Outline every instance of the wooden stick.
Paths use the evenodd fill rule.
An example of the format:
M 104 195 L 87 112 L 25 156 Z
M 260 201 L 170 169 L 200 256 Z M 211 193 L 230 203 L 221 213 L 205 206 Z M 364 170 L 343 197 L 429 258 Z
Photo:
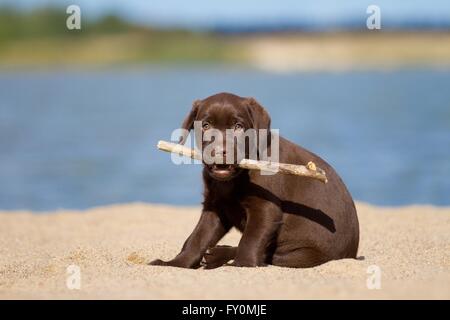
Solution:
M 248 159 L 242 159 L 238 165 L 240 167 L 245 169 L 254 170 L 271 171 L 269 172 L 288 174 L 313 178 L 327 184 L 326 172 L 317 166 L 313 162 L 309 162 L 306 166 L 290 164 Z M 185 156 L 202 161 L 202 156 L 198 151 L 179 144 L 172 143 L 164 141 L 159 141 L 156 147 L 160 150 Z

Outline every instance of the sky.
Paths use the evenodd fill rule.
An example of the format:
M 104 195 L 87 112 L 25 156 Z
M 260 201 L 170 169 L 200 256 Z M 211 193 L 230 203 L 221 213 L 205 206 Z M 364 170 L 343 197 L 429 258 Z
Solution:
M 79 5 L 83 14 L 88 17 L 96 17 L 110 13 L 115 13 L 132 21 L 151 25 L 199 28 L 217 25 L 246 25 L 270 23 L 292 23 L 305 21 L 324 26 L 332 26 L 352 19 L 365 20 L 368 15 L 366 11 L 367 7 L 373 4 L 379 6 L 381 10 L 381 18 L 388 23 L 397 22 L 419 21 L 436 22 L 450 22 L 450 0 L 347 0 L 343 1 L 331 0 L 229 0 L 225 1 L 211 0 L 98 0 L 0 0 L 0 4 L 7 4 L 26 9 L 47 5 L 67 6 L 71 4 Z

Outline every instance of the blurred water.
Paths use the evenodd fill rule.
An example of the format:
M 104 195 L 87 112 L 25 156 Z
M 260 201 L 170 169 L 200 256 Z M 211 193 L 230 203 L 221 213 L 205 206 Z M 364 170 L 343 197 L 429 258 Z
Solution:
M 201 200 L 202 187 L 199 166 L 175 166 L 170 160 L 170 155 L 157 151 L 154 144 L 161 139 L 169 140 L 171 131 L 178 127 L 194 100 L 221 91 L 256 97 L 271 113 L 273 128 L 279 128 L 282 135 L 320 155 L 332 164 L 341 175 L 356 199 L 382 205 L 396 205 L 419 203 L 450 205 L 450 73 L 426 70 L 377 72 L 271 74 L 252 70 L 209 67 L 167 69 L 155 68 L 84 71 L 13 72 L 0 74 L 0 209 L 20 209 L 47 210 L 59 208 L 84 208 L 104 204 L 140 201 L 175 204 L 198 204 Z

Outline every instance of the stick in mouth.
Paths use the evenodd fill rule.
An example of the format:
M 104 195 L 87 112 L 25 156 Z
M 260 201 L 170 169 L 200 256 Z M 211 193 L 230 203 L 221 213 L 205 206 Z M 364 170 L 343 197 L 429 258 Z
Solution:
M 327 183 L 326 174 L 324 170 L 316 166 L 314 162 L 308 162 L 307 166 L 300 165 L 281 163 L 248 159 L 244 159 L 239 162 L 238 167 L 251 170 L 260 170 L 293 175 L 307 177 L 319 180 L 324 183 Z M 157 147 L 160 150 L 185 156 L 202 161 L 202 155 L 194 149 L 189 148 L 185 146 L 161 140 L 158 142 Z

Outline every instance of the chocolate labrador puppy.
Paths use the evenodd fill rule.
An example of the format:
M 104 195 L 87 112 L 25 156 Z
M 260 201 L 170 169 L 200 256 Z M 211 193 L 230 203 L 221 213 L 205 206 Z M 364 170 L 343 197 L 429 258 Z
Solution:
M 236 164 L 226 165 L 204 165 L 203 175 L 204 185 L 204 195 L 203 208 L 199 222 L 184 244 L 180 253 L 170 261 L 154 260 L 149 264 L 190 268 L 197 268 L 202 265 L 206 268 L 216 268 L 225 264 L 242 267 L 252 267 L 272 264 L 277 266 L 301 268 L 313 267 L 331 260 L 347 258 L 356 258 L 359 240 L 359 225 L 356 210 L 351 196 L 346 187 L 334 169 L 317 155 L 279 136 L 279 161 L 284 163 L 305 164 L 312 161 L 326 172 L 328 180 L 326 184 L 314 179 L 278 173 L 274 175 L 262 175 L 260 171 L 241 169 Z M 270 129 L 270 118 L 266 110 L 253 98 L 245 98 L 227 93 L 220 93 L 194 103 L 192 109 L 182 124 L 182 128 L 189 130 L 193 128 L 194 121 L 201 121 L 203 131 L 213 128 L 223 131 L 227 129 L 244 130 L 251 128 L 258 129 Z M 233 226 L 242 232 L 242 237 L 237 247 L 215 245 Z M 182 137 L 181 144 L 185 141 L 186 137 Z

